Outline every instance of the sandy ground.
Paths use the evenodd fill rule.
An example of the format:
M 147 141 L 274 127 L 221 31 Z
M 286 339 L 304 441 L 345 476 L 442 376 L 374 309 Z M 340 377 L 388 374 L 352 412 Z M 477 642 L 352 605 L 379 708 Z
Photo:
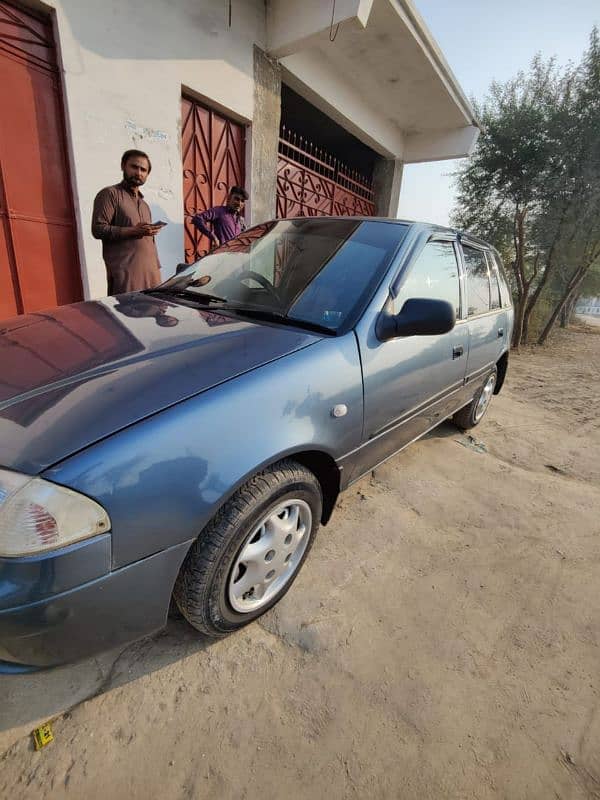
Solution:
M 559 332 L 549 348 L 512 357 L 509 383 L 471 439 L 446 424 L 357 484 L 342 499 L 330 525 L 322 530 L 303 572 L 285 600 L 258 623 L 215 645 L 200 639 L 182 621 L 172 620 L 164 633 L 114 654 L 34 676 L 1 680 L 0 798 L 255 798 L 507 798 L 511 800 L 600 798 L 600 328 Z M 51 716 L 89 695 L 95 695 L 54 720 L 55 742 L 36 754 L 27 735 L 35 718 Z

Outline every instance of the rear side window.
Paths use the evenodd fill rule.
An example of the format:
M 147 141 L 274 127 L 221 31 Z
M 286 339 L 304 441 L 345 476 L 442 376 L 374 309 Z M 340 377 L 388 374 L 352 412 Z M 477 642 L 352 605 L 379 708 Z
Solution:
M 464 245 L 463 249 L 466 272 L 468 311 L 468 316 L 472 316 L 484 313 L 490 311 L 490 285 L 487 262 L 484 251 Z
M 500 293 L 500 287 L 499 283 L 498 270 L 491 252 L 487 251 L 486 253 L 488 262 L 488 266 L 490 283 L 490 308 L 493 310 L 501 308 L 502 305 Z
M 408 298 L 421 298 L 446 300 L 452 304 L 458 318 L 460 313 L 460 297 L 458 265 L 453 243 L 448 241 L 432 241 L 427 243 L 410 270 L 401 288 L 396 306 L 399 311 L 404 303 Z
M 492 253 L 497 269 L 500 289 L 501 301 L 502 307 L 509 307 L 512 303 L 511 293 L 507 281 L 502 262 L 497 253 Z

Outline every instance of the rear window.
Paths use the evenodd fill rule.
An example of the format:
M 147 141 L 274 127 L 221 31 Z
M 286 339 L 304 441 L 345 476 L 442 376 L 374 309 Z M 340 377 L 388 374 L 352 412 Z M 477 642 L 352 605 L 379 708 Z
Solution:
M 506 276 L 502 262 L 498 254 L 496 253 L 492 253 L 493 258 L 497 268 L 498 274 L 502 307 L 509 307 L 512 303 L 512 299 Z
M 490 308 L 493 310 L 498 309 L 502 307 L 498 270 L 492 255 L 491 251 L 486 251 L 490 282 Z
M 490 311 L 490 284 L 486 257 L 484 251 L 463 244 L 463 250 L 467 282 L 467 292 L 468 316 L 473 316 Z

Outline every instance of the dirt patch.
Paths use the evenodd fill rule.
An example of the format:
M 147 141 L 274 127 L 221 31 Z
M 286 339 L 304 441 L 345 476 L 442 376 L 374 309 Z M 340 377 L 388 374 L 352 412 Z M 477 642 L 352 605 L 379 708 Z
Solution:
M 102 693 L 54 721 L 55 742 L 37 754 L 26 737 L 15 741 L 0 760 L 0 796 L 17 800 L 51 793 L 53 798 L 251 798 L 477 798 L 600 798 L 600 715 L 599 710 L 600 578 L 600 336 L 577 330 L 559 333 L 549 348 L 512 357 L 506 390 L 494 400 L 487 419 L 467 438 L 447 423 L 353 487 L 341 500 L 330 525 L 323 530 L 296 585 L 277 608 L 243 632 L 212 645 L 199 639 L 182 621 L 172 621 L 164 633 L 128 648 L 109 664 L 89 662 Z M 19 703 L 34 719 L 45 682 L 41 676 L 11 682 L 4 707 L 16 714 Z M 81 691 L 84 665 L 47 673 L 47 691 Z
M 557 332 L 549 347 L 525 350 L 520 354 L 511 354 L 509 390 L 512 397 L 526 403 L 534 403 L 542 408 L 556 412 L 563 419 L 563 426 L 572 429 L 576 425 L 598 429 L 600 422 L 600 328 L 579 323 L 571 329 Z

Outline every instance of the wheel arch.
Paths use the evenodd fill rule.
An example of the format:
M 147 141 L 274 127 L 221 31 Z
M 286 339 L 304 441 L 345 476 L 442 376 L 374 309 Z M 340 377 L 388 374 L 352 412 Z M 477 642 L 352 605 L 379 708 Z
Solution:
M 331 455 L 321 450 L 307 449 L 303 450 L 287 452 L 257 467 L 243 478 L 231 492 L 221 498 L 221 502 L 214 512 L 212 519 L 236 492 L 254 475 L 283 461 L 294 461 L 308 469 L 317 479 L 321 488 L 323 504 L 320 523 L 325 526 L 330 519 L 341 490 L 341 470 Z M 165 612 L 165 616 L 175 610 L 174 602 L 172 598 L 177 576 L 174 577 L 171 588 L 171 601 Z M 187 556 L 197 539 L 191 541 L 180 562 L 178 574 L 184 566 Z M 202 535 L 206 525 L 197 535 Z
M 321 524 L 326 525 L 331 517 L 341 489 L 341 470 L 332 456 L 325 451 L 317 449 L 293 449 L 284 451 L 251 469 L 232 486 L 229 492 L 221 497 L 218 507 L 214 509 L 211 519 L 228 500 L 249 480 L 260 471 L 267 469 L 284 460 L 293 460 L 309 469 L 315 476 L 320 483 L 323 499 L 323 508 L 321 518 Z
M 308 450 L 295 453 L 290 453 L 287 457 L 300 463 L 312 472 L 320 483 L 323 497 L 323 506 L 321 520 L 321 524 L 326 525 L 331 517 L 340 492 L 341 472 L 334 459 L 324 451 L 316 450 Z
M 500 357 L 496 365 L 497 369 L 497 379 L 496 384 L 494 388 L 494 394 L 497 395 L 501 390 L 504 383 L 508 367 L 509 354 L 506 350 Z
M 334 459 L 330 454 L 324 451 L 315 449 L 302 449 L 286 451 L 256 466 L 242 477 L 238 479 L 226 494 L 222 495 L 217 506 L 213 510 L 212 514 L 198 533 L 198 537 L 210 521 L 241 487 L 255 475 L 263 470 L 267 469 L 284 460 L 293 460 L 310 470 L 316 477 L 321 487 L 323 502 L 320 524 L 326 525 L 331 517 L 341 489 L 341 471 Z

